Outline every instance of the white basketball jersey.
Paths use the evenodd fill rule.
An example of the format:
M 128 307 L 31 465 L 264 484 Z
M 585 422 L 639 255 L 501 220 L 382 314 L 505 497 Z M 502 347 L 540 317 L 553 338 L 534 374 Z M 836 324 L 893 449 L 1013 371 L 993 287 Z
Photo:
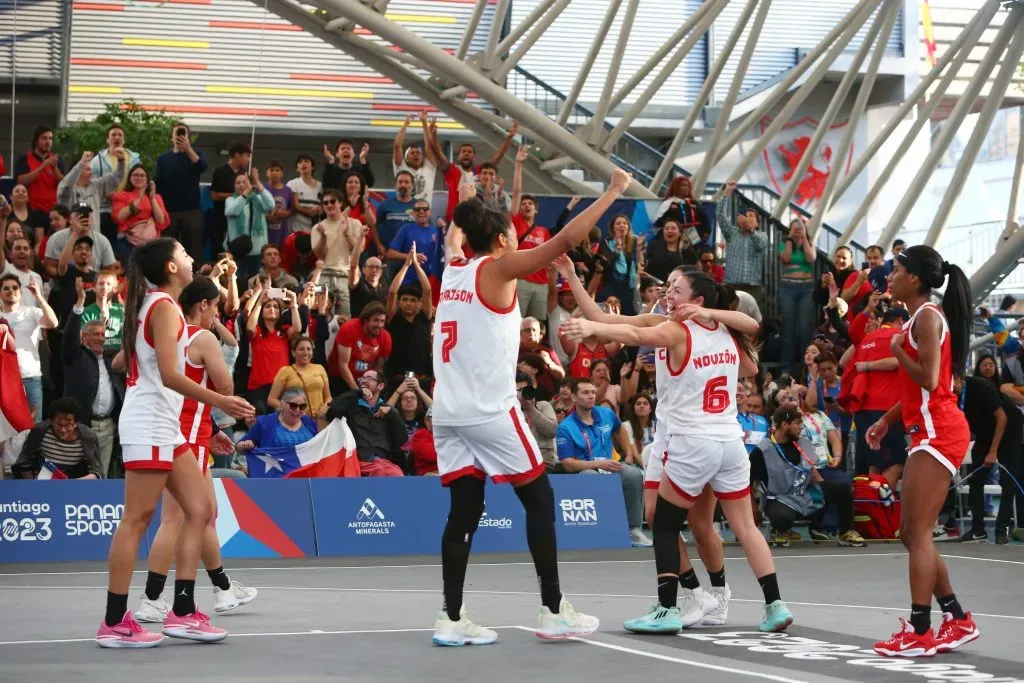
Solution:
M 727 328 L 718 322 L 710 329 L 694 321 L 681 322 L 689 334 L 689 354 L 678 369 L 671 367 L 667 348 L 658 348 L 656 352 L 656 385 L 658 389 L 658 402 L 656 412 L 660 429 L 666 426 L 670 436 L 678 434 L 699 437 L 717 441 L 726 441 L 742 438 L 742 431 L 738 423 L 735 399 L 740 359 L 735 341 Z
M 495 309 L 482 301 L 476 285 L 479 269 L 491 257 L 482 257 L 467 262 L 461 260 L 448 264 L 443 273 L 439 303 L 436 309 L 433 348 L 433 367 L 436 381 L 432 417 L 434 425 L 464 426 L 483 423 L 507 413 L 516 401 L 515 376 L 520 340 L 521 314 L 516 300 L 505 310 Z
M 166 300 L 172 305 L 180 320 L 180 326 L 177 338 L 177 355 L 179 372 L 184 372 L 188 338 L 185 333 L 186 323 L 182 312 L 176 301 L 168 293 L 152 290 L 146 296 L 139 312 L 134 351 L 127 377 L 125 397 L 119 420 L 120 443 L 132 445 L 178 445 L 186 442 L 180 427 L 180 417 L 184 396 L 164 386 L 160 376 L 155 349 L 146 331 L 148 315 L 157 303 Z

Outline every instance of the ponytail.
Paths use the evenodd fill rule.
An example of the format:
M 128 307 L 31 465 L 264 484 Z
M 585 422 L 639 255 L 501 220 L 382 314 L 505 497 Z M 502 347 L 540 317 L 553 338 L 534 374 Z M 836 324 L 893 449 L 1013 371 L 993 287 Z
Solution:
M 969 281 L 965 274 L 957 265 L 943 262 L 942 270 L 948 280 L 942 303 L 942 308 L 948 322 L 951 341 L 952 371 L 954 375 L 962 374 L 965 370 L 969 348 L 972 325 L 973 300 Z
M 704 299 L 704 308 L 723 310 L 731 310 L 732 303 L 738 299 L 735 289 L 731 286 L 719 284 L 710 276 L 702 271 L 687 271 L 683 273 L 689 282 L 693 298 L 700 296 Z M 732 336 L 740 352 L 748 356 L 756 363 L 758 359 L 757 350 L 753 342 L 744 335 L 731 328 L 727 328 Z
M 138 331 L 139 315 L 145 297 L 150 288 L 166 284 L 169 278 L 165 265 L 173 259 L 175 250 L 178 245 L 177 241 L 171 238 L 157 238 L 133 250 L 126 272 L 127 290 L 125 307 L 122 340 L 122 347 L 126 367 L 131 368 Z

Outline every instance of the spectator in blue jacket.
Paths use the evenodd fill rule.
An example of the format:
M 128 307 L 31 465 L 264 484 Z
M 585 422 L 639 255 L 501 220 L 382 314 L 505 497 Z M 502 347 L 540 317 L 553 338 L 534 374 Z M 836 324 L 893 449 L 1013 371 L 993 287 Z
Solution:
M 737 386 L 737 418 L 743 432 L 743 438 L 748 454 L 769 435 L 770 430 L 768 420 L 759 412 L 763 408 L 762 397 L 755 392 L 751 393 L 746 384 L 741 382 Z M 756 405 L 751 404 L 756 401 Z
M 597 397 L 597 388 L 591 380 L 584 378 L 578 380 L 574 391 L 576 409 L 558 427 L 556 435 L 557 455 L 567 473 L 600 474 L 614 473 L 620 476 L 626 507 L 631 541 L 634 546 L 649 547 L 652 543 L 641 530 L 643 515 L 643 472 L 639 466 L 640 460 L 634 444 L 630 441 L 620 419 L 610 408 L 595 405 Z M 614 460 L 616 445 L 622 460 Z

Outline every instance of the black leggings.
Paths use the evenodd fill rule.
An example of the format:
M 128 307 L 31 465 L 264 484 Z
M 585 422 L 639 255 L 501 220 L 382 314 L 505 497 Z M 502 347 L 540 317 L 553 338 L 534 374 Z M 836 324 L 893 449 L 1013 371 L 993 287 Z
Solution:
M 1000 503 L 996 521 L 996 528 L 1000 529 L 1011 525 L 1013 517 L 1013 501 L 1017 500 L 1017 521 L 1019 525 L 1024 523 L 1024 496 L 1006 472 L 1001 470 L 999 474 L 999 483 L 1001 487 Z M 985 502 L 984 487 L 990 473 L 991 468 L 983 468 L 972 473 L 967 480 L 969 487 L 968 502 L 971 512 L 973 532 L 985 532 Z M 1024 486 L 1024 474 L 1021 467 L 1021 459 L 1018 452 L 1008 456 L 1001 455 L 998 462 L 1007 468 Z
M 836 505 L 837 518 L 840 534 L 853 528 L 853 492 L 848 482 L 840 481 L 829 481 L 825 480 L 818 484 L 823 492 L 826 505 L 820 510 L 809 517 L 813 527 L 821 523 L 826 508 L 830 505 Z M 766 507 L 766 513 L 774 530 L 784 533 L 790 530 L 798 519 L 803 518 L 800 514 L 786 505 L 775 500 L 768 500 Z

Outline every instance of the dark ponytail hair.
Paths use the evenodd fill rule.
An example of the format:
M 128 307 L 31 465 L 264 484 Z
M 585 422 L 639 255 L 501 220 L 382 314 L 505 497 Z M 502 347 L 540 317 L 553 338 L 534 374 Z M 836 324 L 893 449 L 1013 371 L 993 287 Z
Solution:
M 171 238 L 157 238 L 133 250 L 126 273 L 127 291 L 124 315 L 122 348 L 126 367 L 131 367 L 138 330 L 138 316 L 147 292 L 152 287 L 158 287 L 166 284 L 169 278 L 166 266 L 173 258 L 178 242 Z
M 896 257 L 908 272 L 918 277 L 920 281 L 919 294 L 928 294 L 933 289 L 940 287 L 945 283 L 946 287 L 942 302 L 942 309 L 949 327 L 952 354 L 952 372 L 954 376 L 962 374 L 965 370 L 973 322 L 973 301 L 969 280 L 965 274 L 957 265 L 944 261 L 941 255 L 931 247 L 923 245 L 916 245 L 906 249 Z
M 206 276 L 195 276 L 190 284 L 184 289 L 179 297 L 178 302 L 185 314 L 189 313 L 193 307 L 203 301 L 215 301 L 219 299 L 221 293 L 220 289 L 212 279 Z
M 470 246 L 475 253 L 486 254 L 494 250 L 497 238 L 503 234 L 507 235 L 509 230 L 509 218 L 507 214 L 487 206 L 478 198 L 473 198 L 456 205 L 453 214 L 453 223 L 462 229 Z
M 693 298 L 703 296 L 705 308 L 721 310 L 731 310 L 731 304 L 738 299 L 735 289 L 731 286 L 719 284 L 708 274 L 699 270 L 683 272 L 689 282 Z M 748 338 L 735 330 L 728 328 L 736 343 L 739 350 L 750 358 L 756 363 L 758 359 L 757 350 Z

